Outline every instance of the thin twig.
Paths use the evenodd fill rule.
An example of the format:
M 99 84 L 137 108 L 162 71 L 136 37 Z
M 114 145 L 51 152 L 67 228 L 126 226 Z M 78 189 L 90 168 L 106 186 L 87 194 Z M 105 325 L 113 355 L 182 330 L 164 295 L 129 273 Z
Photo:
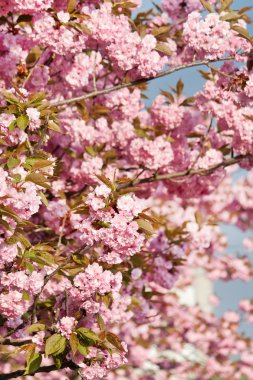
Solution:
M 66 260 L 61 264 L 51 273 L 45 277 L 43 286 L 42 287 L 40 291 L 34 298 L 34 302 L 32 308 L 32 314 L 31 319 L 32 323 L 34 323 L 36 316 L 36 311 L 38 302 L 41 295 L 46 285 L 52 277 L 53 277 L 61 271 L 71 260 L 74 253 L 81 253 L 86 247 L 86 245 L 82 247 L 76 252 L 72 252 Z
M 219 62 L 223 61 L 232 60 L 236 57 L 229 56 L 218 59 L 214 60 L 206 60 L 198 61 L 174 67 L 157 74 L 156 76 L 147 78 L 143 78 L 132 82 L 126 83 L 122 83 L 118 85 L 107 88 L 102 90 L 96 91 L 76 97 L 65 99 L 60 101 L 50 102 L 40 108 L 55 107 L 59 107 L 84 100 L 113 92 L 122 89 L 148 82 L 152 81 L 159 78 L 172 74 L 176 72 L 184 69 L 208 64 L 212 62 Z

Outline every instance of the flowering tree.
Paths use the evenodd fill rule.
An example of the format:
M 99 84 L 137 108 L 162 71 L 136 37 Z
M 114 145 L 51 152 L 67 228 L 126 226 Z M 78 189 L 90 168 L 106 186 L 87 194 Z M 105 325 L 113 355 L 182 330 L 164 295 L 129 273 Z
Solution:
M 1 85 L 0 148 L 1 159 L 0 174 L 0 263 L 1 275 L 0 316 L 1 344 L 0 379 L 24 378 L 49 379 L 114 379 L 149 380 L 155 379 L 238 380 L 252 379 L 253 341 L 240 333 L 240 313 L 227 312 L 220 318 L 203 311 L 198 305 L 188 306 L 181 303 L 180 297 L 194 281 L 196 268 L 202 268 L 212 280 L 250 280 L 253 274 L 252 265 L 246 256 L 237 257 L 226 254 L 227 241 L 219 226 L 220 222 L 233 224 L 243 230 L 252 229 L 253 201 L 253 77 L 252 39 L 247 30 L 249 8 L 232 10 L 232 0 L 164 0 L 146 12 L 138 12 L 140 0 L 10 0 L 0 2 L 0 61 Z M 166 77 L 177 71 L 200 65 L 207 66 L 200 72 L 205 80 L 204 88 L 192 97 L 185 97 L 183 81 L 178 81 L 176 88 L 169 88 L 154 99 L 150 108 L 145 108 L 144 101 L 148 82 L 159 77 Z M 253 305 L 250 300 L 242 300 L 240 307 L 249 321 L 253 321 Z M 240 167 L 249 172 L 235 183 L 232 178 L 234 171 Z M 251 250 L 253 246 L 252 240 L 245 239 L 245 248 Z

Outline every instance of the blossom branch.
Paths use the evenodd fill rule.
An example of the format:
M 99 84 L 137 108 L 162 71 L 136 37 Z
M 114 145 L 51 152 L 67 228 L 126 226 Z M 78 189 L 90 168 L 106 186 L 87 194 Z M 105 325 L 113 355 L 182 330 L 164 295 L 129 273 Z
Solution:
M 35 296 L 34 301 L 32 308 L 32 318 L 31 316 L 32 324 L 35 320 L 36 316 L 36 311 L 38 302 L 41 295 L 46 285 L 52 277 L 53 277 L 61 271 L 71 260 L 74 253 L 81 253 L 86 247 L 86 245 L 82 247 L 76 252 L 71 253 L 67 259 L 61 264 L 51 273 L 45 277 L 43 286 L 42 287 L 39 293 Z
M 230 60 L 234 60 L 236 57 L 229 56 L 218 59 L 212 60 L 205 60 L 193 62 L 174 67 L 157 74 L 156 76 L 147 78 L 143 78 L 132 82 L 124 83 L 101 90 L 93 92 L 76 97 L 71 98 L 49 103 L 45 106 L 54 107 L 58 107 L 66 105 L 88 99 L 96 97 L 100 95 L 104 95 L 115 91 L 134 86 L 144 83 L 149 82 L 162 77 L 169 75 L 187 68 L 197 67 L 198 66 L 207 65 L 213 62 L 218 62 Z
M 146 178 L 133 180 L 127 183 L 122 184 L 117 187 L 117 190 L 121 190 L 127 188 L 129 185 L 134 186 L 147 183 L 164 180 L 172 180 L 176 178 L 182 178 L 189 177 L 195 175 L 206 176 L 212 174 L 216 169 L 228 167 L 240 162 L 245 159 L 253 158 L 253 155 L 248 154 L 246 155 L 239 155 L 235 157 L 227 159 L 217 164 L 213 165 L 208 168 L 204 169 L 188 169 L 184 171 L 174 173 L 160 174 L 154 174 L 153 176 Z
M 0 376 L 0 380 L 7 380 L 20 377 L 22 376 L 26 376 L 25 371 L 26 370 L 18 370 L 16 371 L 11 373 L 5 374 L 1 374 Z M 35 372 L 38 373 L 49 373 L 53 371 L 59 370 L 59 368 L 54 365 L 49 365 L 51 366 L 45 366 L 40 368 Z M 77 368 L 75 364 L 73 362 L 69 361 L 62 364 L 61 369 L 69 368 L 73 370 Z M 32 375 L 27 375 L 30 376 Z

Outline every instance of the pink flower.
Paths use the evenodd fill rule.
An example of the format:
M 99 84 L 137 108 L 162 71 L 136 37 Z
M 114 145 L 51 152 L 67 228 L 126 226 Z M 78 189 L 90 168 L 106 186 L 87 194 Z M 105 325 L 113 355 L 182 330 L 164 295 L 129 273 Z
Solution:
M 27 108 L 26 113 L 28 115 L 30 123 L 29 124 L 30 129 L 33 131 L 39 128 L 41 124 L 40 117 L 40 112 L 35 108 Z
M 70 16 L 69 13 L 62 11 L 61 11 L 57 13 L 57 16 L 59 20 L 60 21 L 64 23 L 66 23 L 70 20 Z
M 70 338 L 70 336 L 72 333 L 76 323 L 77 323 L 76 319 L 72 317 L 64 317 L 60 319 L 60 320 L 56 325 L 57 330 L 64 336 L 68 339 Z

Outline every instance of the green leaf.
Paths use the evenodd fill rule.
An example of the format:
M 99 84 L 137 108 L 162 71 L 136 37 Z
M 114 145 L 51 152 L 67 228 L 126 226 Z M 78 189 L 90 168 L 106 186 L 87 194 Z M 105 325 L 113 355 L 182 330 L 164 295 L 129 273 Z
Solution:
M 105 324 L 103 319 L 101 315 L 99 314 L 96 315 L 97 319 L 97 322 L 100 329 L 100 330 L 104 331 L 105 329 Z
M 28 65 L 32 65 L 36 63 L 40 57 L 41 55 L 41 51 L 39 47 L 38 46 L 34 48 L 28 53 L 28 54 L 26 58 L 26 64 Z M 31 95 L 34 96 L 34 95 L 35 94 Z M 30 100 L 30 97 L 29 98 Z
M 97 155 L 97 153 L 92 146 L 86 146 L 85 149 L 88 154 L 93 157 L 96 157 Z
M 89 353 L 89 347 L 85 346 L 80 343 L 78 345 L 78 351 L 82 354 L 80 355 L 87 356 Z
M 169 48 L 167 44 L 163 43 L 157 43 L 155 50 L 157 50 L 157 51 L 167 55 L 170 56 L 171 56 L 172 52 L 170 48 Z
M 86 338 L 94 343 L 100 340 L 97 334 L 95 333 L 91 330 L 81 327 L 82 328 L 78 328 L 76 331 L 78 335 L 79 336 L 86 341 Z
M 63 134 L 63 132 L 60 127 L 57 123 L 51 120 L 48 123 L 48 128 L 58 133 L 59 133 Z
M 20 116 L 16 119 L 17 125 L 21 130 L 25 130 L 29 123 L 29 119 L 28 115 L 22 115 Z
M 112 298 L 112 294 L 110 293 L 107 294 L 102 296 L 102 301 L 106 306 L 107 307 L 109 308 L 111 305 L 113 300 Z
M 19 159 L 12 157 L 10 157 L 7 162 L 7 165 L 9 169 L 11 169 L 19 165 L 20 161 Z
M 106 338 L 108 341 L 109 342 L 120 351 L 125 351 L 118 337 L 118 336 L 113 333 L 109 332 L 106 333 Z
M 48 206 L 48 201 L 44 193 L 42 192 L 38 192 L 38 194 L 40 197 L 42 201 L 45 206 Z
M 42 360 L 42 355 L 38 353 L 34 353 L 30 358 L 27 363 L 26 366 L 24 375 L 28 375 L 33 374 L 38 370 L 41 364 Z
M 0 217 L 0 225 L 3 225 L 7 230 L 12 231 L 12 229 L 10 225 L 10 224 Z
M 6 242 L 8 243 L 6 244 L 14 244 L 18 242 L 20 242 L 23 246 L 25 248 L 29 248 L 31 245 L 30 241 L 26 238 L 23 234 L 16 231 Z
M 30 170 L 31 168 L 33 171 L 37 170 L 51 166 L 55 162 L 45 159 L 43 159 L 39 157 L 30 157 L 26 159 L 25 164 L 26 169 Z
M 0 139 L 0 145 L 4 145 L 7 146 L 8 145 L 1 137 Z
M 48 181 L 46 177 L 43 174 L 39 173 L 30 173 L 25 177 L 25 181 L 29 181 L 34 183 L 42 187 L 49 189 L 51 189 L 50 185 L 47 183 Z
M 30 295 L 25 291 L 23 291 L 22 296 L 22 300 L 24 300 L 29 301 L 30 299 Z
M 2 94 L 7 102 L 11 104 L 19 104 L 19 100 L 15 95 L 10 92 L 4 90 L 3 92 L 2 90 Z
M 79 28 L 83 31 L 89 35 L 91 35 L 92 34 L 90 29 L 85 25 L 83 24 L 79 24 Z
M 145 232 L 146 234 L 151 235 L 154 233 L 153 226 L 152 228 L 151 222 L 150 224 L 147 220 L 141 219 L 137 219 L 136 221 L 138 224 L 139 228 Z
M 47 96 L 45 92 L 38 92 L 36 93 L 35 93 L 29 96 L 29 105 L 34 105 L 32 106 L 39 105 L 40 105 L 43 99 L 44 100 Z M 39 52 L 36 53 L 38 54 L 37 58 L 39 58 L 41 54 L 41 53 L 40 49 Z
M 60 369 L 62 365 L 62 357 L 55 357 L 54 360 L 55 364 L 58 369 Z
M 108 187 L 113 191 L 117 190 L 116 189 L 115 185 L 105 176 L 102 174 L 100 175 L 96 175 L 98 179 L 99 179 Z
M 16 175 L 15 173 L 12 177 L 12 181 L 13 183 L 17 183 L 21 181 L 22 178 L 20 174 L 18 172 Z
M 0 206 L 0 216 L 1 214 L 9 217 L 13 219 L 17 222 L 19 223 L 23 221 L 22 220 L 10 207 L 6 206 L 5 207 L 2 203 Z
M 15 119 L 9 126 L 9 128 L 8 126 L 9 131 L 13 131 L 15 128 L 17 124 L 17 122 Z
M 77 335 L 74 333 L 72 333 L 70 337 L 70 340 L 69 341 L 71 349 L 73 353 L 73 355 L 75 355 L 78 349 L 79 341 Z
M 35 262 L 44 265 L 51 265 L 55 263 L 54 258 L 55 257 L 47 252 L 42 252 L 29 249 L 31 250 L 25 252 L 25 258 L 29 258 L 31 262 Z
M 27 333 L 31 333 L 35 332 L 44 331 L 46 330 L 46 325 L 41 323 L 35 323 L 31 325 L 27 328 L 26 328 L 25 332 Z
M 54 334 L 47 339 L 45 347 L 45 352 L 46 356 L 53 355 L 58 355 L 63 352 L 64 352 L 65 349 L 67 344 L 67 339 L 63 336 L 59 334 Z
M 170 29 L 170 26 L 166 25 L 153 29 L 151 33 L 153 34 L 151 35 L 157 36 L 163 34 L 168 33 Z

